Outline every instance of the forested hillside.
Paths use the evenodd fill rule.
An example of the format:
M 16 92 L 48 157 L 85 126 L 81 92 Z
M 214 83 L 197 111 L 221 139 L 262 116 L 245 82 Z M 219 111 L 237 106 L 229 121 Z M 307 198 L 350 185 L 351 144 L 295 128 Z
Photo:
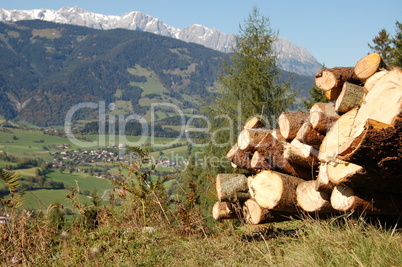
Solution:
M 197 109 L 201 99 L 206 100 L 217 91 L 215 83 L 222 59 L 226 59 L 228 55 L 199 45 L 144 32 L 120 29 L 108 30 L 97 30 L 84 27 L 54 23 L 37 20 L 12 23 L 0 23 L 0 115 L 9 120 L 25 121 L 41 126 L 58 125 L 63 124 L 66 112 L 77 103 L 105 101 L 107 105 L 111 103 L 120 103 L 120 113 L 146 115 L 150 102 L 164 102 L 173 103 L 179 107 Z M 311 77 L 295 76 L 294 80 L 298 85 L 292 86 L 302 92 L 307 92 L 312 82 Z M 97 111 L 85 109 L 77 112 L 74 119 L 89 119 L 97 117 Z

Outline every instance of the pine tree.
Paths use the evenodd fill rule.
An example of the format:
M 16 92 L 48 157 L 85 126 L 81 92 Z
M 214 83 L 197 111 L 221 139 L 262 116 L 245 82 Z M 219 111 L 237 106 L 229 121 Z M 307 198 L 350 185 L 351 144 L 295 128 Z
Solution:
M 193 150 L 198 152 L 190 162 L 184 175 L 184 179 L 196 185 L 196 198 L 202 209 L 208 209 L 209 214 L 212 206 L 216 199 L 215 187 L 212 182 L 218 173 L 235 172 L 225 156 L 236 140 L 239 132 L 246 121 L 253 116 L 258 116 L 262 118 L 268 128 L 275 128 L 280 113 L 287 110 L 294 101 L 295 96 L 290 91 L 290 82 L 279 83 L 280 73 L 276 63 L 277 56 L 274 52 L 273 45 L 277 37 L 277 32 L 271 29 L 269 18 L 260 15 L 258 9 L 254 8 L 239 30 L 239 34 L 236 38 L 236 43 L 229 61 L 224 62 L 218 79 L 220 94 L 213 100 L 211 105 L 205 108 L 206 113 L 210 127 L 210 134 L 205 146 L 201 148 L 194 145 Z
M 273 49 L 273 45 L 277 38 L 277 32 L 271 29 L 269 18 L 260 15 L 258 9 L 254 8 L 244 24 L 240 26 L 240 33 L 236 38 L 236 45 L 229 62 L 224 62 L 223 68 L 218 80 L 222 86 L 221 96 L 214 103 L 215 111 L 232 116 L 240 111 L 241 113 L 241 120 L 236 123 L 242 124 L 247 119 L 253 116 L 263 114 L 268 127 L 273 128 L 276 126 L 276 120 L 280 113 L 288 108 L 294 100 L 294 95 L 290 93 L 290 83 L 279 84 L 279 78 L 280 74 L 276 64 L 276 60 L 277 56 Z
M 381 56 L 385 63 L 388 64 L 390 61 L 391 54 L 392 48 L 392 38 L 390 38 L 389 33 L 384 29 L 382 29 L 374 39 L 373 37 L 372 43 L 373 41 L 373 45 L 369 44 L 368 45 L 373 52 L 379 52 Z
M 394 46 L 391 55 L 391 64 L 394 66 L 402 68 L 402 23 L 396 21 L 396 32 L 395 36 L 392 41 Z

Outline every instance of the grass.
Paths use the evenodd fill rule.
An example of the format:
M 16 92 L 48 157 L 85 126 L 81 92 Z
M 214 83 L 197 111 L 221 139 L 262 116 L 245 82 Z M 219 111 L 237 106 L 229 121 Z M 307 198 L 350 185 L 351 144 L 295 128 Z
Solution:
M 381 223 L 371 218 L 350 216 L 351 214 L 319 220 L 306 217 L 302 220 L 297 220 L 253 226 L 234 220 L 218 222 L 211 221 L 211 215 L 202 213 L 190 188 L 182 188 L 182 196 L 176 201 L 171 201 L 162 188 L 152 188 L 146 183 L 130 183 L 123 180 L 115 190 L 108 191 L 111 197 L 99 203 L 76 193 L 101 181 L 108 182 L 81 173 L 65 174 L 54 172 L 48 175 L 54 180 L 63 181 L 66 185 L 75 187 L 74 191 L 62 190 L 36 190 L 26 195 L 26 201 L 37 204 L 24 207 L 42 209 L 34 212 L 12 206 L 19 203 L 18 193 L 9 198 L 8 208 L 3 210 L 11 213 L 12 220 L 6 224 L 0 224 L 0 262 L 2 266 L 10 266 L 16 262 L 26 266 L 225 266 L 387 266 L 402 266 L 402 229 L 397 228 L 395 222 Z M 64 216 L 67 209 L 75 215 Z M 54 202 L 58 202 L 63 206 L 55 206 Z M 104 184 L 105 191 L 108 185 Z
M 67 200 L 66 195 L 70 193 L 69 189 L 55 190 L 40 189 L 40 190 L 29 191 L 25 194 L 24 199 L 24 208 L 29 209 L 40 209 L 45 210 L 51 205 L 55 203 L 59 203 L 65 207 L 72 209 L 73 205 Z M 90 202 L 90 199 L 83 195 L 80 195 L 79 198 L 82 202 Z
M 96 189 L 101 195 L 105 190 L 107 190 L 114 188 L 109 181 L 105 179 L 96 178 L 85 173 L 74 173 L 70 174 L 66 173 L 61 173 L 54 171 L 47 175 L 51 180 L 56 181 L 63 182 L 68 189 L 71 186 L 76 187 L 74 186 L 79 186 L 81 192 L 85 190 L 92 191 Z
M 244 226 L 236 227 L 227 222 L 217 223 L 212 231 L 199 225 L 199 232 L 184 235 L 180 230 L 180 225 L 152 224 L 152 232 L 146 232 L 140 222 L 119 216 L 104 208 L 99 214 L 104 220 L 94 229 L 89 229 L 77 224 L 60 230 L 55 230 L 48 221 L 49 217 L 33 219 L 26 221 L 21 217 L 18 224 L 9 226 L 19 237 L 9 235 L 6 227 L 0 225 L 0 261 L 7 266 L 15 255 L 26 265 L 61 266 L 172 266 L 180 265 L 185 266 L 291 266 L 402 266 L 402 232 L 370 225 L 363 220 L 356 223 L 338 218 L 334 221 L 315 221 L 311 220 L 272 224 L 260 226 Z M 24 223 L 36 231 L 28 232 L 22 227 Z

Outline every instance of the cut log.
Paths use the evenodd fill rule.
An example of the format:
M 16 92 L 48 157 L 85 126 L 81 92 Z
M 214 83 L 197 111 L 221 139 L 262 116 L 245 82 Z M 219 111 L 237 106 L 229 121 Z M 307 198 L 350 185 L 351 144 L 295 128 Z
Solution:
M 235 202 L 239 201 L 242 202 L 250 198 L 250 195 L 248 191 L 247 177 L 242 174 L 218 174 L 216 178 L 216 188 L 219 201 L 224 202 Z
M 382 69 L 386 69 L 386 66 L 379 53 L 371 53 L 359 60 L 356 65 L 354 69 L 355 74 L 361 81 L 365 81 L 370 77 L 380 70 Z
M 367 169 L 355 164 L 341 161 L 336 164 L 329 163 L 327 167 L 327 174 L 328 178 L 332 184 L 343 185 L 362 191 L 375 192 L 402 193 L 402 177 L 400 173 L 401 165 L 399 159 L 399 164 L 398 173 L 394 174 L 390 174 L 379 168 L 371 169 Z
M 360 135 L 352 137 L 339 148 L 339 157 L 343 160 L 355 163 L 369 169 L 378 168 L 378 164 L 386 158 L 402 158 L 402 127 L 401 129 L 402 119 L 398 119 L 400 123 L 396 121 L 397 127 L 370 119 L 368 119 L 363 131 Z M 399 165 L 395 166 L 397 168 L 391 173 L 399 174 L 402 168 L 402 162 L 399 160 Z
M 255 151 L 255 147 L 265 138 L 269 138 L 271 134 L 271 130 L 263 129 L 243 129 L 239 134 L 237 144 L 240 150 L 248 151 L 253 152 Z
M 384 75 L 388 73 L 388 71 L 387 70 L 383 70 L 376 73 L 366 80 L 366 81 L 364 85 L 365 92 L 369 92 L 374 86 Z
M 270 149 L 264 150 L 258 150 L 258 154 L 254 156 L 254 160 L 253 164 L 257 167 L 258 166 L 260 170 L 272 170 L 281 172 L 306 179 L 313 179 L 311 168 L 309 169 L 295 165 L 291 164 L 288 160 L 285 159 L 284 154 L 284 148 L 285 144 L 278 142 L 276 147 Z M 265 161 L 261 159 L 264 157 Z
M 250 162 L 250 165 L 251 169 L 256 170 L 268 170 L 273 168 L 267 161 L 264 155 L 257 151 L 255 151 Z
M 327 99 L 331 101 L 336 101 L 339 96 L 340 95 L 342 91 L 342 87 L 337 87 L 332 89 L 324 92 L 326 93 L 324 94 Z
M 296 140 L 300 141 L 300 142 L 311 146 L 317 148 L 319 148 L 324 138 L 324 136 L 313 128 L 311 122 L 310 124 L 310 120 L 306 120 L 299 130 L 295 138 Z
M 230 219 L 234 219 L 238 218 L 238 217 L 235 211 L 230 202 L 216 202 L 213 207 L 212 210 L 212 215 L 215 221 L 216 220 Z
M 340 161 L 335 164 L 331 163 L 327 165 L 327 173 L 329 181 L 334 184 L 345 184 L 349 185 L 354 183 L 355 180 L 361 180 L 362 183 L 366 183 L 369 181 L 367 173 L 363 167 L 349 162 Z
M 285 139 L 288 140 L 295 138 L 298 131 L 308 117 L 308 113 L 302 112 L 287 112 L 281 114 L 278 119 L 278 123 L 280 130 L 280 132 Z
M 286 142 L 286 141 L 281 134 L 279 129 L 275 129 L 267 132 L 267 133 L 261 141 L 255 146 L 255 150 L 258 151 L 271 150 L 273 149 L 274 151 L 276 147 L 281 146 L 281 144 Z
M 262 120 L 258 117 L 253 117 L 246 121 L 246 122 L 243 128 L 246 129 L 263 128 L 265 127 L 265 125 Z
M 303 180 L 299 178 L 281 173 L 268 170 L 266 170 L 259 173 L 253 177 L 249 183 L 249 187 L 251 188 L 252 196 L 262 208 L 281 211 L 286 212 L 297 212 L 296 199 L 296 188 Z
M 227 154 L 226 156 L 230 161 L 233 168 L 237 168 L 244 169 L 248 170 L 251 169 L 250 165 L 251 157 L 252 157 L 251 153 L 240 150 L 236 143 L 230 150 Z
M 318 166 L 319 161 L 318 160 L 318 150 L 311 146 L 306 144 L 304 144 L 299 141 L 295 139 L 292 142 L 285 145 L 284 154 L 284 158 L 289 161 L 293 165 L 297 165 L 315 171 Z
M 329 164 L 327 163 L 322 162 L 319 167 L 319 171 L 317 177 L 317 178 L 315 181 L 315 189 L 316 191 L 325 192 L 329 193 L 332 192 L 334 185 L 330 180 L 328 176 L 327 169 Z
M 329 199 L 330 201 L 330 193 L 326 192 L 315 191 L 315 181 L 311 180 L 312 181 L 306 181 L 299 184 L 296 189 L 297 203 L 302 209 L 308 212 L 313 212 L 326 213 L 335 212 L 331 205 Z
M 237 144 L 238 143 L 234 144 L 227 154 L 226 157 L 230 162 L 233 159 L 240 150 L 237 145 Z
M 354 67 L 336 67 L 329 69 L 323 70 L 315 76 L 315 82 L 318 88 L 324 91 L 328 91 L 337 88 L 342 88 L 343 84 L 347 81 L 353 83 L 359 84 L 360 81 L 354 72 Z
M 250 224 L 255 225 L 267 222 L 268 222 L 275 217 L 270 213 L 271 212 L 267 209 L 261 208 L 258 204 L 254 199 L 249 199 L 244 202 L 243 207 L 243 215 L 246 222 L 246 223 Z
M 359 107 L 365 92 L 363 87 L 358 85 L 353 84 L 348 82 L 345 82 L 343 86 L 342 91 L 338 98 L 337 99 L 335 104 L 335 108 L 337 112 L 345 113 L 349 111 L 354 108 Z
M 350 136 L 358 136 L 363 132 L 367 119 L 372 119 L 387 124 L 392 124 L 393 120 L 401 114 L 402 106 L 402 70 L 396 68 L 390 71 L 383 76 L 372 88 L 366 95 L 356 116 Z
M 359 197 L 355 195 L 353 190 L 349 187 L 341 185 L 338 185 L 334 187 L 330 200 L 332 207 L 337 210 L 345 212 L 352 212 L 350 211 L 361 213 L 363 212 L 370 213 L 377 211 L 371 204 L 370 202 Z
M 334 103 L 315 103 L 310 110 L 310 122 L 313 128 L 317 131 L 322 134 L 326 134 L 335 122 L 339 117 L 335 110 L 335 106 Z
M 338 119 L 327 133 L 320 147 L 319 151 L 319 155 L 318 157 L 321 162 L 329 162 L 335 160 L 338 154 L 338 150 L 341 145 L 348 140 L 351 134 L 351 128 L 354 123 L 357 112 L 357 108 L 356 108 L 344 114 Z
M 330 200 L 332 207 L 337 210 L 345 212 L 353 212 L 369 214 L 388 215 L 399 215 L 402 211 L 402 195 L 400 194 L 377 193 L 367 192 L 355 192 L 352 188 L 342 185 L 338 185 L 334 187 Z

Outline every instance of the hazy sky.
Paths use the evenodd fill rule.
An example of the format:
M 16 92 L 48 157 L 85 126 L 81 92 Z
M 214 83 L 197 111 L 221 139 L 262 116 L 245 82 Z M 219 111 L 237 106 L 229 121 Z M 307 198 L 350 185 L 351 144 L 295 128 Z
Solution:
M 239 27 L 250 13 L 254 6 L 260 9 L 260 14 L 270 18 L 272 29 L 279 31 L 279 36 L 307 49 L 320 63 L 324 63 L 327 67 L 344 66 L 354 66 L 356 62 L 370 51 L 368 45 L 383 27 L 394 36 L 396 21 L 402 22 L 402 0 L 384 0 L 380 1 L 368 0 L 339 0 L 333 1 L 323 0 L 319 1 L 313 0 L 202 0 L 195 1 L 189 0 L 170 1 L 166 0 L 116 0 L 110 1 L 90 0 L 9 0 L 0 4 L 0 8 L 9 9 L 36 9 L 40 8 L 59 9 L 66 6 L 76 6 L 92 12 L 110 15 L 119 15 L 133 11 L 139 11 L 162 20 L 166 24 L 179 28 L 185 27 L 192 24 L 200 24 L 211 28 L 214 27 L 225 33 L 239 33 Z

